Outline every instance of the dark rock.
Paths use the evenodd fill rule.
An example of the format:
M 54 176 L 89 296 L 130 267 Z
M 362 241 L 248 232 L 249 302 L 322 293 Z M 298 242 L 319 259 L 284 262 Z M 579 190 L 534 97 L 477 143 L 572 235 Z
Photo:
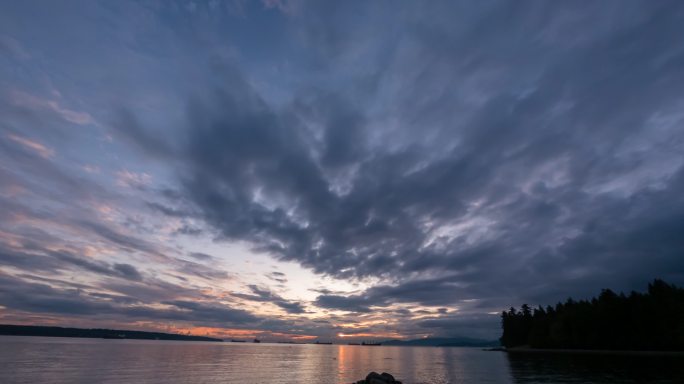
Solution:
M 384 372 L 381 375 L 376 372 L 371 372 L 366 376 L 365 380 L 360 380 L 355 383 L 358 384 L 401 384 L 401 382 L 394 379 L 394 378 L 391 374 Z

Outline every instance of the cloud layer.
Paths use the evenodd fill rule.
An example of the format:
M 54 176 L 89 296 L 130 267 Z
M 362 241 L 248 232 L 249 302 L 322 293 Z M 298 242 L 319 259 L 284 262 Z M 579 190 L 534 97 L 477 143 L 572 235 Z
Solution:
M 496 311 L 523 302 L 546 305 L 570 296 L 586 297 L 601 288 L 641 289 L 654 277 L 684 284 L 684 113 L 684 45 L 684 7 L 677 2 L 523 3 L 329 3 L 294 1 L 275 6 L 237 2 L 92 5 L 74 10 L 65 5 L 49 12 L 35 4 L 7 4 L 0 42 L 2 78 L 1 127 L 3 206 L 7 206 L 0 258 L 4 281 L 24 288 L 0 298 L 3 307 L 24 313 L 60 314 L 116 314 L 119 321 L 156 320 L 238 328 L 256 324 L 264 330 L 302 335 L 331 335 L 355 322 L 356 333 L 415 335 L 497 334 Z M 221 265 L 237 259 L 193 248 L 193 244 L 219 246 L 242 243 L 252 254 L 269 255 L 275 262 L 294 263 L 333 283 L 293 297 L 298 281 L 280 271 L 263 271 L 263 281 L 240 281 L 245 272 Z M 87 285 L 101 296 L 85 295 L 76 288 L 27 281 L 26 273 L 45 277 L 52 272 L 93 274 Z M 35 9 L 47 27 L 75 21 L 57 34 L 29 40 L 31 29 L 10 20 L 26 18 Z M 69 43 L 92 47 L 94 37 L 103 41 L 91 55 L 54 48 Z M 92 24 L 83 14 L 109 20 L 114 27 Z M 88 235 L 84 241 L 57 236 L 64 231 Z M 344 280 L 357 289 L 338 289 Z M 259 303 L 270 304 L 267 312 L 259 312 Z M 40 65 L 49 57 L 53 66 Z

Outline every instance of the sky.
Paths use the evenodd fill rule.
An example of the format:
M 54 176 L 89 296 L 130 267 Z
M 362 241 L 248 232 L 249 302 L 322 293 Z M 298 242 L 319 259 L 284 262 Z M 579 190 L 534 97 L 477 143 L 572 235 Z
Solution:
M 501 310 L 527 303 L 535 306 L 594 296 L 603 288 L 643 291 L 654 277 L 684 286 L 684 4 L 680 1 L 261 1 L 28 1 L 0 3 L 0 323 L 157 330 L 234 338 L 310 341 L 443 337 L 499 338 Z

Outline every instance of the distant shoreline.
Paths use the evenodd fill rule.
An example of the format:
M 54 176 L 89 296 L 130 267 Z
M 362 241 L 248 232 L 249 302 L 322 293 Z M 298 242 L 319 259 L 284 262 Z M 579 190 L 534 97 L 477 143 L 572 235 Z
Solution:
M 552 354 L 556 355 L 561 354 L 603 355 L 639 356 L 663 356 L 684 357 L 684 351 L 660 351 L 638 350 L 600 350 L 578 349 L 547 349 L 518 347 L 513 347 L 511 348 L 502 348 L 501 351 L 512 354 Z
M 136 340 L 160 340 L 183 341 L 201 341 L 222 342 L 222 339 L 200 336 L 184 335 L 168 333 L 126 330 L 69 328 L 48 326 L 29 326 L 0 324 L 0 335 L 7 336 L 26 336 L 49 337 L 76 338 L 91 338 L 108 339 L 127 340 L 131 339 Z

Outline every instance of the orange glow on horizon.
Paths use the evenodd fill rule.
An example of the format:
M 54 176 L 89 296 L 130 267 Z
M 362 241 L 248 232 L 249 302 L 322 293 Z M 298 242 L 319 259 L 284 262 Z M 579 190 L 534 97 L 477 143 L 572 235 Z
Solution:
M 168 327 L 163 329 L 168 332 L 183 334 L 188 334 L 196 336 L 204 336 L 220 338 L 238 338 L 243 339 L 260 338 L 265 337 L 270 339 L 285 340 L 304 341 L 316 339 L 318 336 L 292 334 L 277 332 L 271 332 L 263 330 L 253 329 L 237 329 L 210 327 Z
M 337 336 L 341 338 L 393 338 L 402 339 L 406 337 L 396 332 L 386 332 L 376 333 L 362 332 L 360 333 L 347 334 L 343 333 L 338 333 Z

